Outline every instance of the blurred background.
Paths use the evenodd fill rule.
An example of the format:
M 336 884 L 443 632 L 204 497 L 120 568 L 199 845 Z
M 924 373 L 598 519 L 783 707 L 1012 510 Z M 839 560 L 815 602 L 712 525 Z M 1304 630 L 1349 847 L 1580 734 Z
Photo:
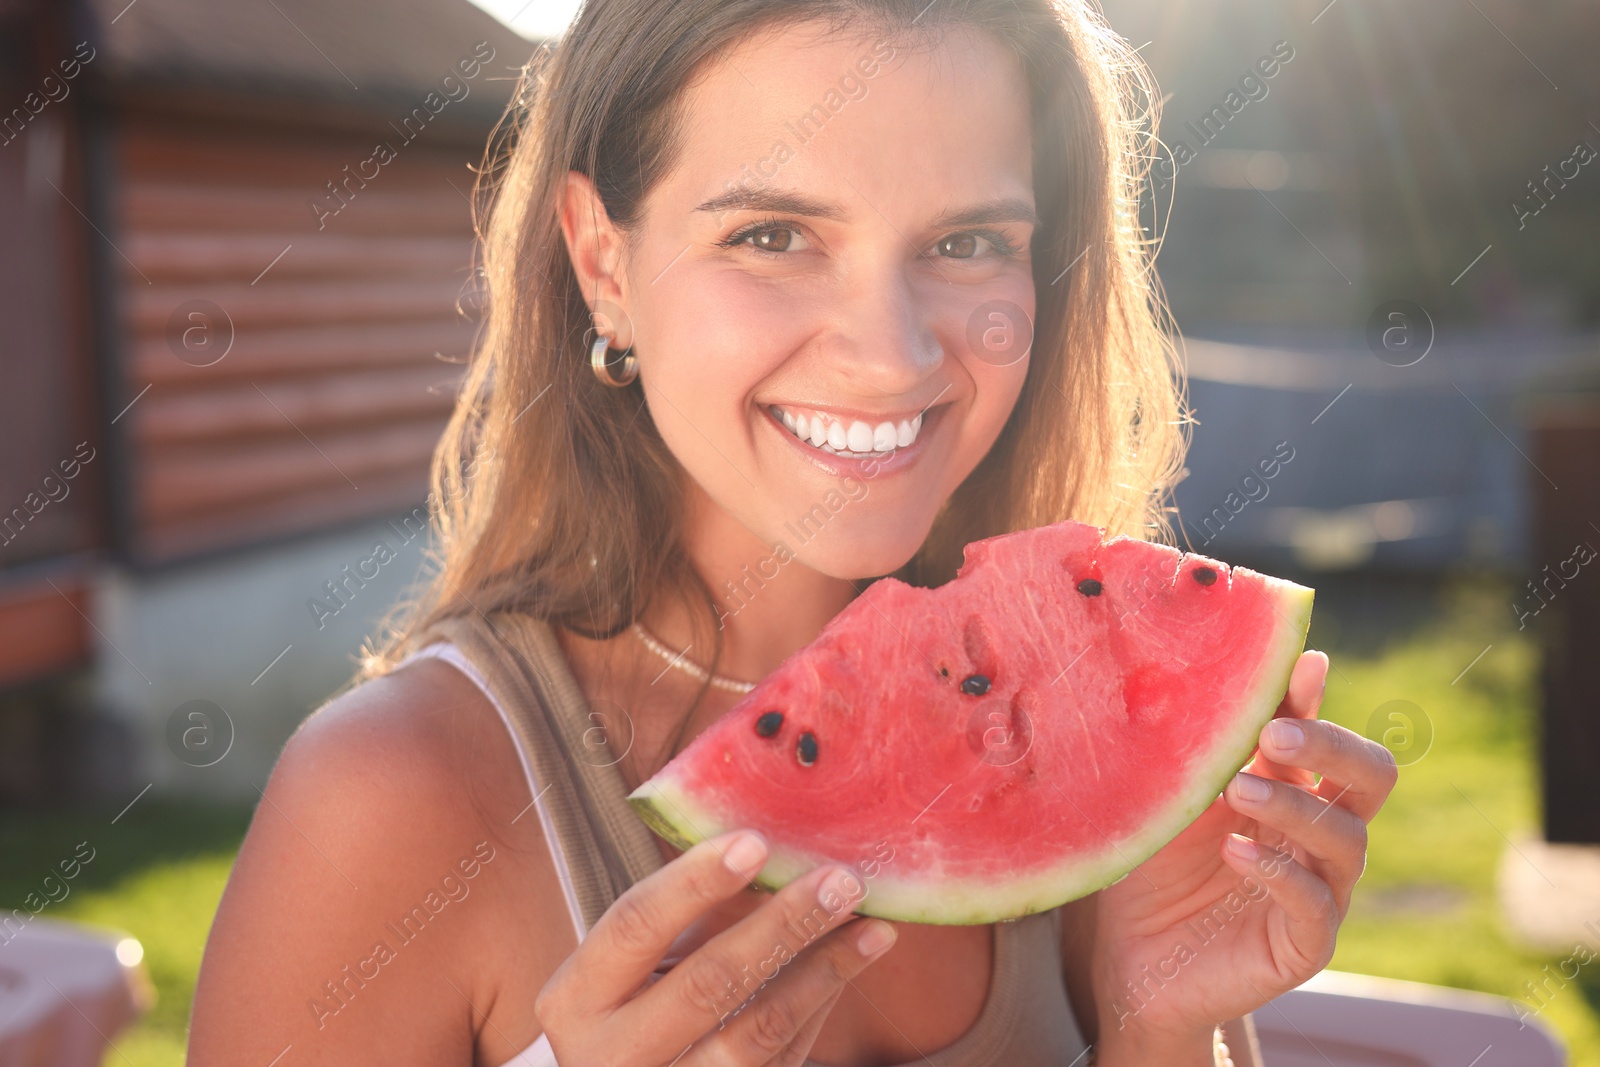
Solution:
M 6 1051 L 7 1014 L 58 1014 L 66 1030 L 93 996 L 123 1029 L 108 1055 L 120 1063 L 181 1064 L 193 979 L 216 900 L 278 750 L 299 722 L 351 676 L 355 651 L 423 563 L 427 458 L 443 425 L 475 327 L 469 195 L 483 148 L 535 43 L 562 31 L 576 4 L 532 0 L 0 0 L 0 773 L 0 942 L 51 919 L 90 924 L 127 978 L 117 991 L 31 1000 L 6 970 L 21 944 L 0 943 L 0 1063 L 56 1061 Z M 1587 2 L 1106 0 L 1107 19 L 1149 62 L 1160 85 L 1164 150 L 1151 169 L 1146 224 L 1164 239 L 1157 264 L 1187 355 L 1196 428 L 1172 524 L 1185 547 L 1316 587 L 1311 645 L 1334 656 L 1324 715 L 1388 744 L 1403 767 L 1394 799 L 1373 826 L 1370 865 L 1342 934 L 1334 968 L 1498 994 L 1560 1035 L 1576 1065 L 1600 1059 L 1600 744 L 1595 683 L 1582 670 L 1600 640 L 1600 255 L 1600 7 Z

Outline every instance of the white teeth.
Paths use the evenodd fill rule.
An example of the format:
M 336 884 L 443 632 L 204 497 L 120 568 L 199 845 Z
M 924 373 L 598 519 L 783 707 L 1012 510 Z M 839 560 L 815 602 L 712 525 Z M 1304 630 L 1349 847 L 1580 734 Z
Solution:
M 793 412 L 774 406 L 772 410 L 788 430 L 803 441 L 807 441 L 813 446 L 832 453 L 861 454 L 885 453 L 912 445 L 919 435 L 923 420 L 920 414 L 910 419 L 903 419 L 898 422 L 882 421 L 875 426 L 861 420 L 852 420 L 848 425 L 821 413 Z
M 820 447 L 827 442 L 828 436 L 825 420 L 819 416 L 811 418 L 809 440 L 812 445 Z
M 851 424 L 847 433 L 848 446 L 852 451 L 863 452 L 872 451 L 874 446 L 874 431 L 867 423 L 855 419 Z

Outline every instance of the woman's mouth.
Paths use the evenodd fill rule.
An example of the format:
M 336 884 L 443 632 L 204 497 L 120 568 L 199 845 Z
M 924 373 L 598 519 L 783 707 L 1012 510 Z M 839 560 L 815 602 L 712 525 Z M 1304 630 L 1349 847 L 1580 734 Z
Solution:
M 882 458 L 915 443 L 923 427 L 923 411 L 893 416 L 886 415 L 876 418 L 853 418 L 811 408 L 772 404 L 767 408 L 775 420 L 797 439 L 824 452 L 846 458 Z

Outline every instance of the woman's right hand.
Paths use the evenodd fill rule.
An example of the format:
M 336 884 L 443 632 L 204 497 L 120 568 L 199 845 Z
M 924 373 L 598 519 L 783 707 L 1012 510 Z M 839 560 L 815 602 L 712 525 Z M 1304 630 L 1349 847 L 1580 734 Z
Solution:
M 867 891 L 861 876 L 846 867 L 830 865 L 814 869 L 763 901 L 754 911 L 693 950 L 663 975 L 655 973 L 677 938 L 707 912 L 744 889 L 768 858 L 766 844 L 752 831 L 736 831 L 700 843 L 630 888 L 611 906 L 541 990 L 534 1009 L 561 1067 L 622 1064 L 637 1067 L 801 1064 L 846 983 L 894 944 L 894 926 L 880 919 L 853 920 L 852 913 Z

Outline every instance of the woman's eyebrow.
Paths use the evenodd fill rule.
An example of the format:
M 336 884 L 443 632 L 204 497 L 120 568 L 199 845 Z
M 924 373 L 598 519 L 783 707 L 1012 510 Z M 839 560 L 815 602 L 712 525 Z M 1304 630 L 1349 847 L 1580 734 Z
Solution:
M 762 211 L 844 221 L 849 215 L 841 208 L 801 194 L 783 191 L 740 189 L 730 189 L 729 191 L 705 201 L 695 211 L 722 213 L 741 210 Z
M 1014 197 L 1003 197 L 980 205 L 943 213 L 933 220 L 933 228 L 942 228 L 1008 222 L 1023 222 L 1035 226 L 1041 221 L 1033 204 L 1025 199 Z
M 731 189 L 727 192 L 702 202 L 695 211 L 721 213 L 741 210 L 760 211 L 842 221 L 848 219 L 848 213 L 841 208 L 798 193 L 771 190 Z M 1040 220 L 1037 212 L 1031 201 L 1018 197 L 1002 197 L 979 205 L 943 212 L 932 221 L 933 229 L 1004 222 L 1022 222 L 1037 226 Z

